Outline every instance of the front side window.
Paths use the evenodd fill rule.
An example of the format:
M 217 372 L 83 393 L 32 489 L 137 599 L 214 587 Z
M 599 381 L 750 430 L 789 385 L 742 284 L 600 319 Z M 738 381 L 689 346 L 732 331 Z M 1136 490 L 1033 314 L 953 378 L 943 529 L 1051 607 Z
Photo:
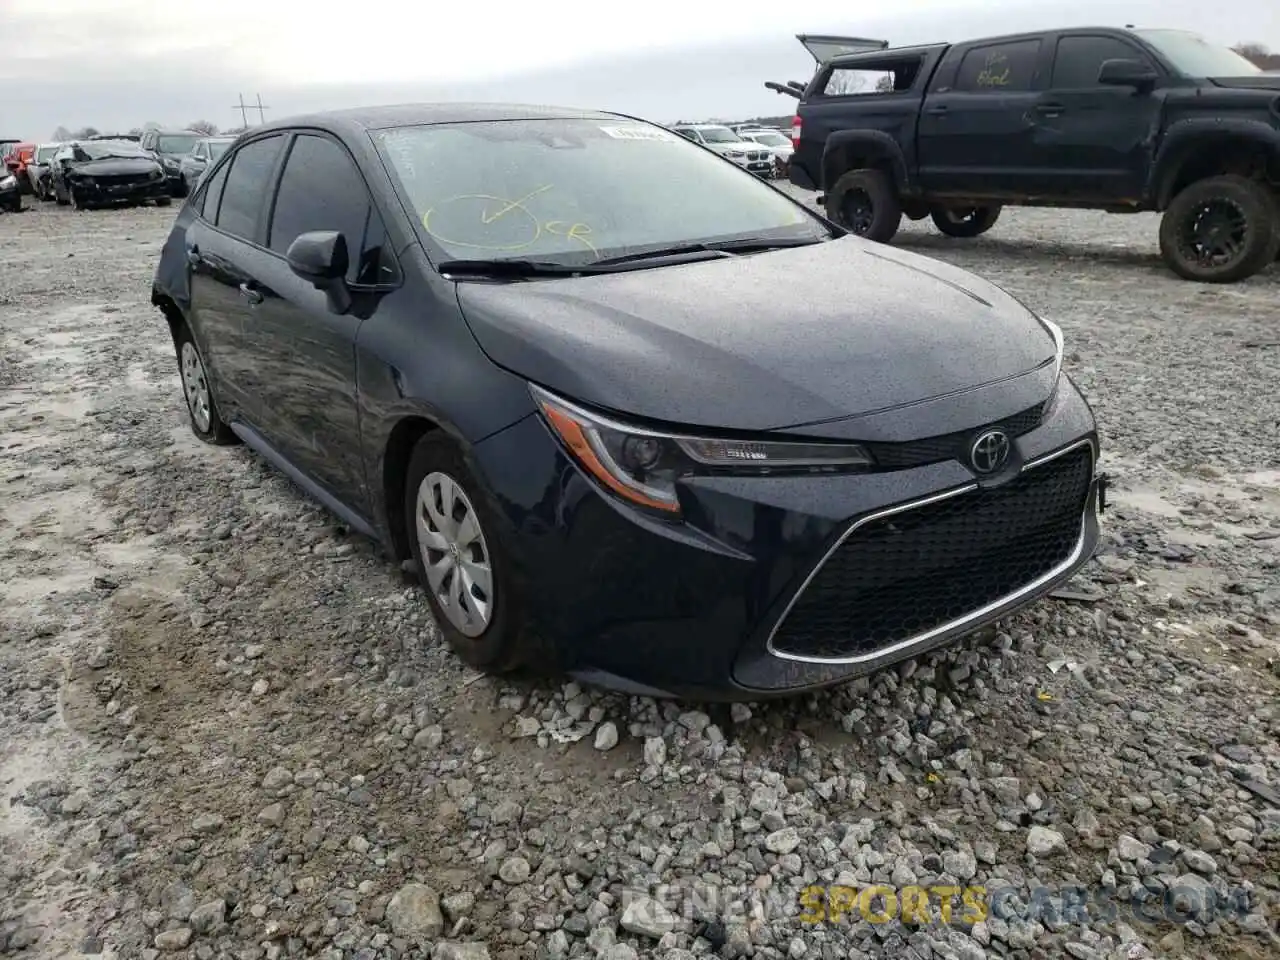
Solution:
M 285 138 L 279 134 L 245 144 L 231 160 L 215 222 L 221 229 L 248 240 L 257 241 L 259 216 L 266 203 L 272 174 Z
M 298 236 L 310 231 L 337 231 L 345 238 L 350 257 L 348 281 L 355 282 L 360 271 L 360 254 L 371 209 L 367 188 L 346 150 L 331 139 L 314 135 L 300 135 L 295 140 L 287 157 L 277 193 L 269 236 L 269 249 L 283 255 Z
M 1120 59 L 1141 61 L 1149 65 L 1149 59 L 1133 45 L 1112 37 L 1102 36 L 1066 36 L 1059 40 L 1056 49 L 1051 84 L 1054 89 L 1075 89 L 1099 86 L 1098 79 L 1102 64 L 1108 60 Z
M 1033 39 L 975 47 L 967 52 L 960 64 L 954 88 L 962 91 L 996 93 L 1025 92 L 1033 89 L 1041 43 L 1040 39 Z
M 804 208 L 740 168 L 690 144 L 671 131 L 642 122 L 610 118 L 555 118 L 411 126 L 379 131 L 374 138 L 429 246 L 445 259 L 525 258 L 575 263 L 696 243 L 743 238 L 788 239 L 827 238 L 830 231 Z
M 198 201 L 201 215 L 212 224 L 217 222 L 219 207 L 229 168 L 229 164 L 223 164 L 209 180 Z

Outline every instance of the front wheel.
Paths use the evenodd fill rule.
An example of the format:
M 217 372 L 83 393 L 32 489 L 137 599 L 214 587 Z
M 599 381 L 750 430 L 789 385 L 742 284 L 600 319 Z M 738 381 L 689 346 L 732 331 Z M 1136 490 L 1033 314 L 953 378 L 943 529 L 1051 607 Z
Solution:
M 934 223 L 940 231 L 948 236 L 958 238 L 972 238 L 985 233 L 997 222 L 1002 210 L 1001 206 L 962 207 L 936 207 L 931 210 L 931 216 Z
M 1242 280 L 1258 272 L 1276 259 L 1280 242 L 1280 214 L 1275 197 L 1264 183 L 1235 175 L 1221 175 L 1192 183 L 1175 197 L 1162 217 L 1159 232 L 1160 249 L 1164 260 L 1173 271 L 1185 279 L 1210 283 L 1229 283 Z
M 475 478 L 459 448 L 450 438 L 432 432 L 418 441 L 409 463 L 405 487 L 406 534 L 411 545 L 413 559 L 439 630 L 460 659 L 475 669 L 492 673 L 508 672 L 520 666 L 524 659 L 521 632 L 520 599 L 503 546 L 497 535 L 497 518 L 479 481 Z
M 70 202 L 69 196 L 66 190 L 59 190 L 56 184 L 53 189 L 54 199 L 58 206 L 67 206 Z
M 873 169 L 861 169 L 847 172 L 839 178 L 827 193 L 825 203 L 828 217 L 854 234 L 876 242 L 888 242 L 897 232 L 901 223 L 902 208 L 894 183 L 885 172 Z
M 172 198 L 166 197 L 156 198 L 155 203 L 157 207 L 166 207 L 170 206 L 172 202 Z

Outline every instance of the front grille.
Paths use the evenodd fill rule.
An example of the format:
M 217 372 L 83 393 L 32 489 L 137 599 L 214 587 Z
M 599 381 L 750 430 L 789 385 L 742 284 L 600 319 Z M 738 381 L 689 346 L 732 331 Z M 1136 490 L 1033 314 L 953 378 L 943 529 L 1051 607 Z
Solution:
M 886 470 L 906 469 L 951 459 L 966 460 L 969 446 L 976 434 L 992 429 L 1001 429 L 1011 438 L 1017 438 L 1029 432 L 1040 424 L 1049 401 L 1044 401 L 1036 405 L 1002 420 L 983 427 L 901 443 L 866 442 L 862 444 L 870 453 L 879 467 Z
M 860 658 L 938 629 L 1018 592 L 1066 562 L 1077 549 L 1093 471 L 1091 447 L 1086 445 L 1026 471 L 1003 486 L 971 491 L 856 526 L 853 533 L 830 555 L 787 612 L 771 640 L 774 652 L 818 659 Z

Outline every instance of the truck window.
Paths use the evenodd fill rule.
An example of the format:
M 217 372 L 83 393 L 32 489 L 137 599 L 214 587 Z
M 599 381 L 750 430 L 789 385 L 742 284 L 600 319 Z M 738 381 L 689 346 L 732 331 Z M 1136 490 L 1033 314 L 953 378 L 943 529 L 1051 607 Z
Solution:
M 1139 60 L 1149 65 L 1151 61 L 1135 46 L 1113 37 L 1080 35 L 1063 37 L 1058 42 L 1055 54 L 1051 86 L 1056 89 L 1072 89 L 1096 87 L 1102 62 L 1113 59 Z
M 956 75 L 955 89 L 960 91 L 1001 93 L 1030 91 L 1033 86 L 1041 43 L 1040 39 L 1031 39 L 974 47 L 964 55 Z
M 822 89 L 822 96 L 831 97 L 907 91 L 913 86 L 923 64 L 923 57 L 913 57 L 859 62 L 856 66 L 837 66 L 832 68 Z

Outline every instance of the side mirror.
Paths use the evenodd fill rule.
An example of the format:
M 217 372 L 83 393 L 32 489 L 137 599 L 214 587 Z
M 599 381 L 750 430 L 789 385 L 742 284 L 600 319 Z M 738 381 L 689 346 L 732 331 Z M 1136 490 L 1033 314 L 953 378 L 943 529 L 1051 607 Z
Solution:
M 286 259 L 292 271 L 299 277 L 326 293 L 330 309 L 340 315 L 347 313 L 351 306 L 351 296 L 344 279 L 349 266 L 349 257 L 346 242 L 342 234 L 334 231 L 315 231 L 301 234 L 290 245 L 286 253 Z
M 1150 89 L 1159 78 L 1157 72 L 1148 64 L 1140 60 L 1122 59 L 1111 59 L 1103 62 L 1099 70 L 1098 83 L 1104 85 L 1133 87 L 1141 90 Z

